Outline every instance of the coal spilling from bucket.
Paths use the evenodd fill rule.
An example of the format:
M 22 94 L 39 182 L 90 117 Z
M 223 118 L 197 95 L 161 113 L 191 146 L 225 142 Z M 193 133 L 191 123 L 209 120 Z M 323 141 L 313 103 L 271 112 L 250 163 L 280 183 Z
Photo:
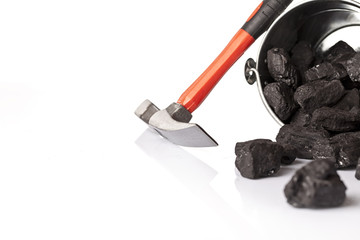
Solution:
M 260 95 L 268 111 L 281 126 L 275 142 L 264 139 L 256 139 L 245 142 L 237 143 L 236 160 L 236 167 L 244 178 L 261 178 L 275 176 L 282 164 L 281 159 L 285 154 L 281 150 L 290 145 L 294 157 L 312 160 L 308 165 L 296 172 L 288 184 L 284 192 L 289 204 L 295 207 L 310 208 L 324 208 L 341 206 L 346 198 L 346 187 L 337 174 L 338 170 L 347 169 L 354 170 L 354 177 L 360 179 L 360 145 L 360 41 L 354 41 L 356 34 L 360 34 L 360 4 L 354 1 L 340 1 L 321 0 L 317 1 L 308 1 L 292 8 L 273 24 L 265 36 L 256 61 L 255 74 Z M 267 159 L 265 165 L 263 159 Z

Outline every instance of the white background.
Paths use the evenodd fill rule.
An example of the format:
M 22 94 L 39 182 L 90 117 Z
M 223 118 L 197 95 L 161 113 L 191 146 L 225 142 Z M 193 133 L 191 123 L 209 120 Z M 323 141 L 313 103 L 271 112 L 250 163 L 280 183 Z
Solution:
M 256 86 L 248 85 L 243 76 L 244 61 L 250 57 L 255 58 L 261 41 L 256 42 L 225 76 L 201 107 L 195 113 L 192 121 L 199 124 L 219 142 L 220 147 L 196 149 L 179 147 L 169 143 L 151 131 L 132 113 L 146 97 L 162 108 L 177 100 L 180 95 L 212 61 L 242 25 L 259 2 L 240 0 L 201 0 L 167 1 L 163 0 L 105 1 L 78 0 L 46 1 L 11 1 L 0 2 L 0 239 L 197 239 L 320 239 L 357 238 L 360 203 L 360 190 L 353 171 L 340 171 L 341 176 L 348 188 L 346 203 L 340 208 L 321 210 L 296 209 L 287 204 L 282 190 L 296 169 L 303 165 L 305 161 L 296 161 L 294 165 L 282 169 L 276 177 L 253 181 L 238 176 L 234 166 L 234 147 L 236 142 L 259 138 L 275 138 L 279 127 L 267 112 L 260 99 Z

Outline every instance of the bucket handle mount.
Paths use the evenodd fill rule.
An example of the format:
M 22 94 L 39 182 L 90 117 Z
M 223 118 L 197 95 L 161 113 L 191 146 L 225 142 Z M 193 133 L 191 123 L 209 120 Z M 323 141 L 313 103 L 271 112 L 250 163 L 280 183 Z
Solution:
M 260 78 L 258 70 L 256 68 L 256 62 L 251 58 L 249 58 L 246 62 L 244 72 L 246 81 L 251 85 L 253 85 L 255 82 L 260 80 Z

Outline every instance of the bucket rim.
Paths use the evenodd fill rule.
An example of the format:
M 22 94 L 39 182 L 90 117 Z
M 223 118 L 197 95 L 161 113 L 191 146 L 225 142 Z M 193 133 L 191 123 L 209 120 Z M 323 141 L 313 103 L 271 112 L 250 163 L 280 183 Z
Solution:
M 265 98 L 262 85 L 261 78 L 259 71 L 259 60 L 261 53 L 262 47 L 267 39 L 268 34 L 281 19 L 290 12 L 299 7 L 303 5 L 308 4 L 314 2 L 328 1 L 329 2 L 343 2 L 349 4 L 355 4 L 359 9 L 359 15 L 360 13 L 360 1 L 356 0 L 304 0 L 299 2 L 290 4 L 290 5 L 287 10 L 282 13 L 270 26 L 267 31 L 263 34 L 259 49 L 258 50 L 255 63 L 257 63 L 256 64 L 255 68 L 251 68 L 254 73 L 256 78 L 256 82 L 259 94 L 262 101 L 268 112 L 277 123 L 281 126 L 285 125 L 283 121 L 278 118 L 278 117 L 272 109 Z
M 307 4 L 313 2 L 328 1 L 339 2 L 352 3 L 356 3 L 360 10 L 360 1 L 356 0 L 302 0 L 302 1 L 295 3 L 294 2 L 289 6 L 287 10 L 282 13 L 270 26 L 266 32 L 264 32 L 264 33 L 261 40 L 260 46 L 262 46 L 264 45 L 266 38 L 268 34 L 281 19 L 290 12 L 296 8 L 297 8 L 305 4 Z M 261 51 L 261 47 L 258 50 L 256 60 L 256 70 L 257 68 L 258 70 L 259 58 Z

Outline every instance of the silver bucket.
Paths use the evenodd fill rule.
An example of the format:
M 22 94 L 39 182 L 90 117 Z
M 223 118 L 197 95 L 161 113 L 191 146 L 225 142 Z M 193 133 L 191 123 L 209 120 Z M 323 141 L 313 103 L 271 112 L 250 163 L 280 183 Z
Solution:
M 360 3 L 352 0 L 315 0 L 303 2 L 293 7 L 280 16 L 278 20 L 274 22 L 265 35 L 258 54 L 256 61 L 252 59 L 247 60 L 245 67 L 245 77 L 249 84 L 257 83 L 258 89 L 262 100 L 268 111 L 275 120 L 280 126 L 284 124 L 275 114 L 265 99 L 263 93 L 263 89 L 266 84 L 273 81 L 268 71 L 266 61 L 266 54 L 268 50 L 274 47 L 285 48 L 288 52 L 296 42 L 302 40 L 310 42 L 314 48 L 317 55 L 321 55 L 333 45 L 342 39 L 358 51 L 360 50 Z

